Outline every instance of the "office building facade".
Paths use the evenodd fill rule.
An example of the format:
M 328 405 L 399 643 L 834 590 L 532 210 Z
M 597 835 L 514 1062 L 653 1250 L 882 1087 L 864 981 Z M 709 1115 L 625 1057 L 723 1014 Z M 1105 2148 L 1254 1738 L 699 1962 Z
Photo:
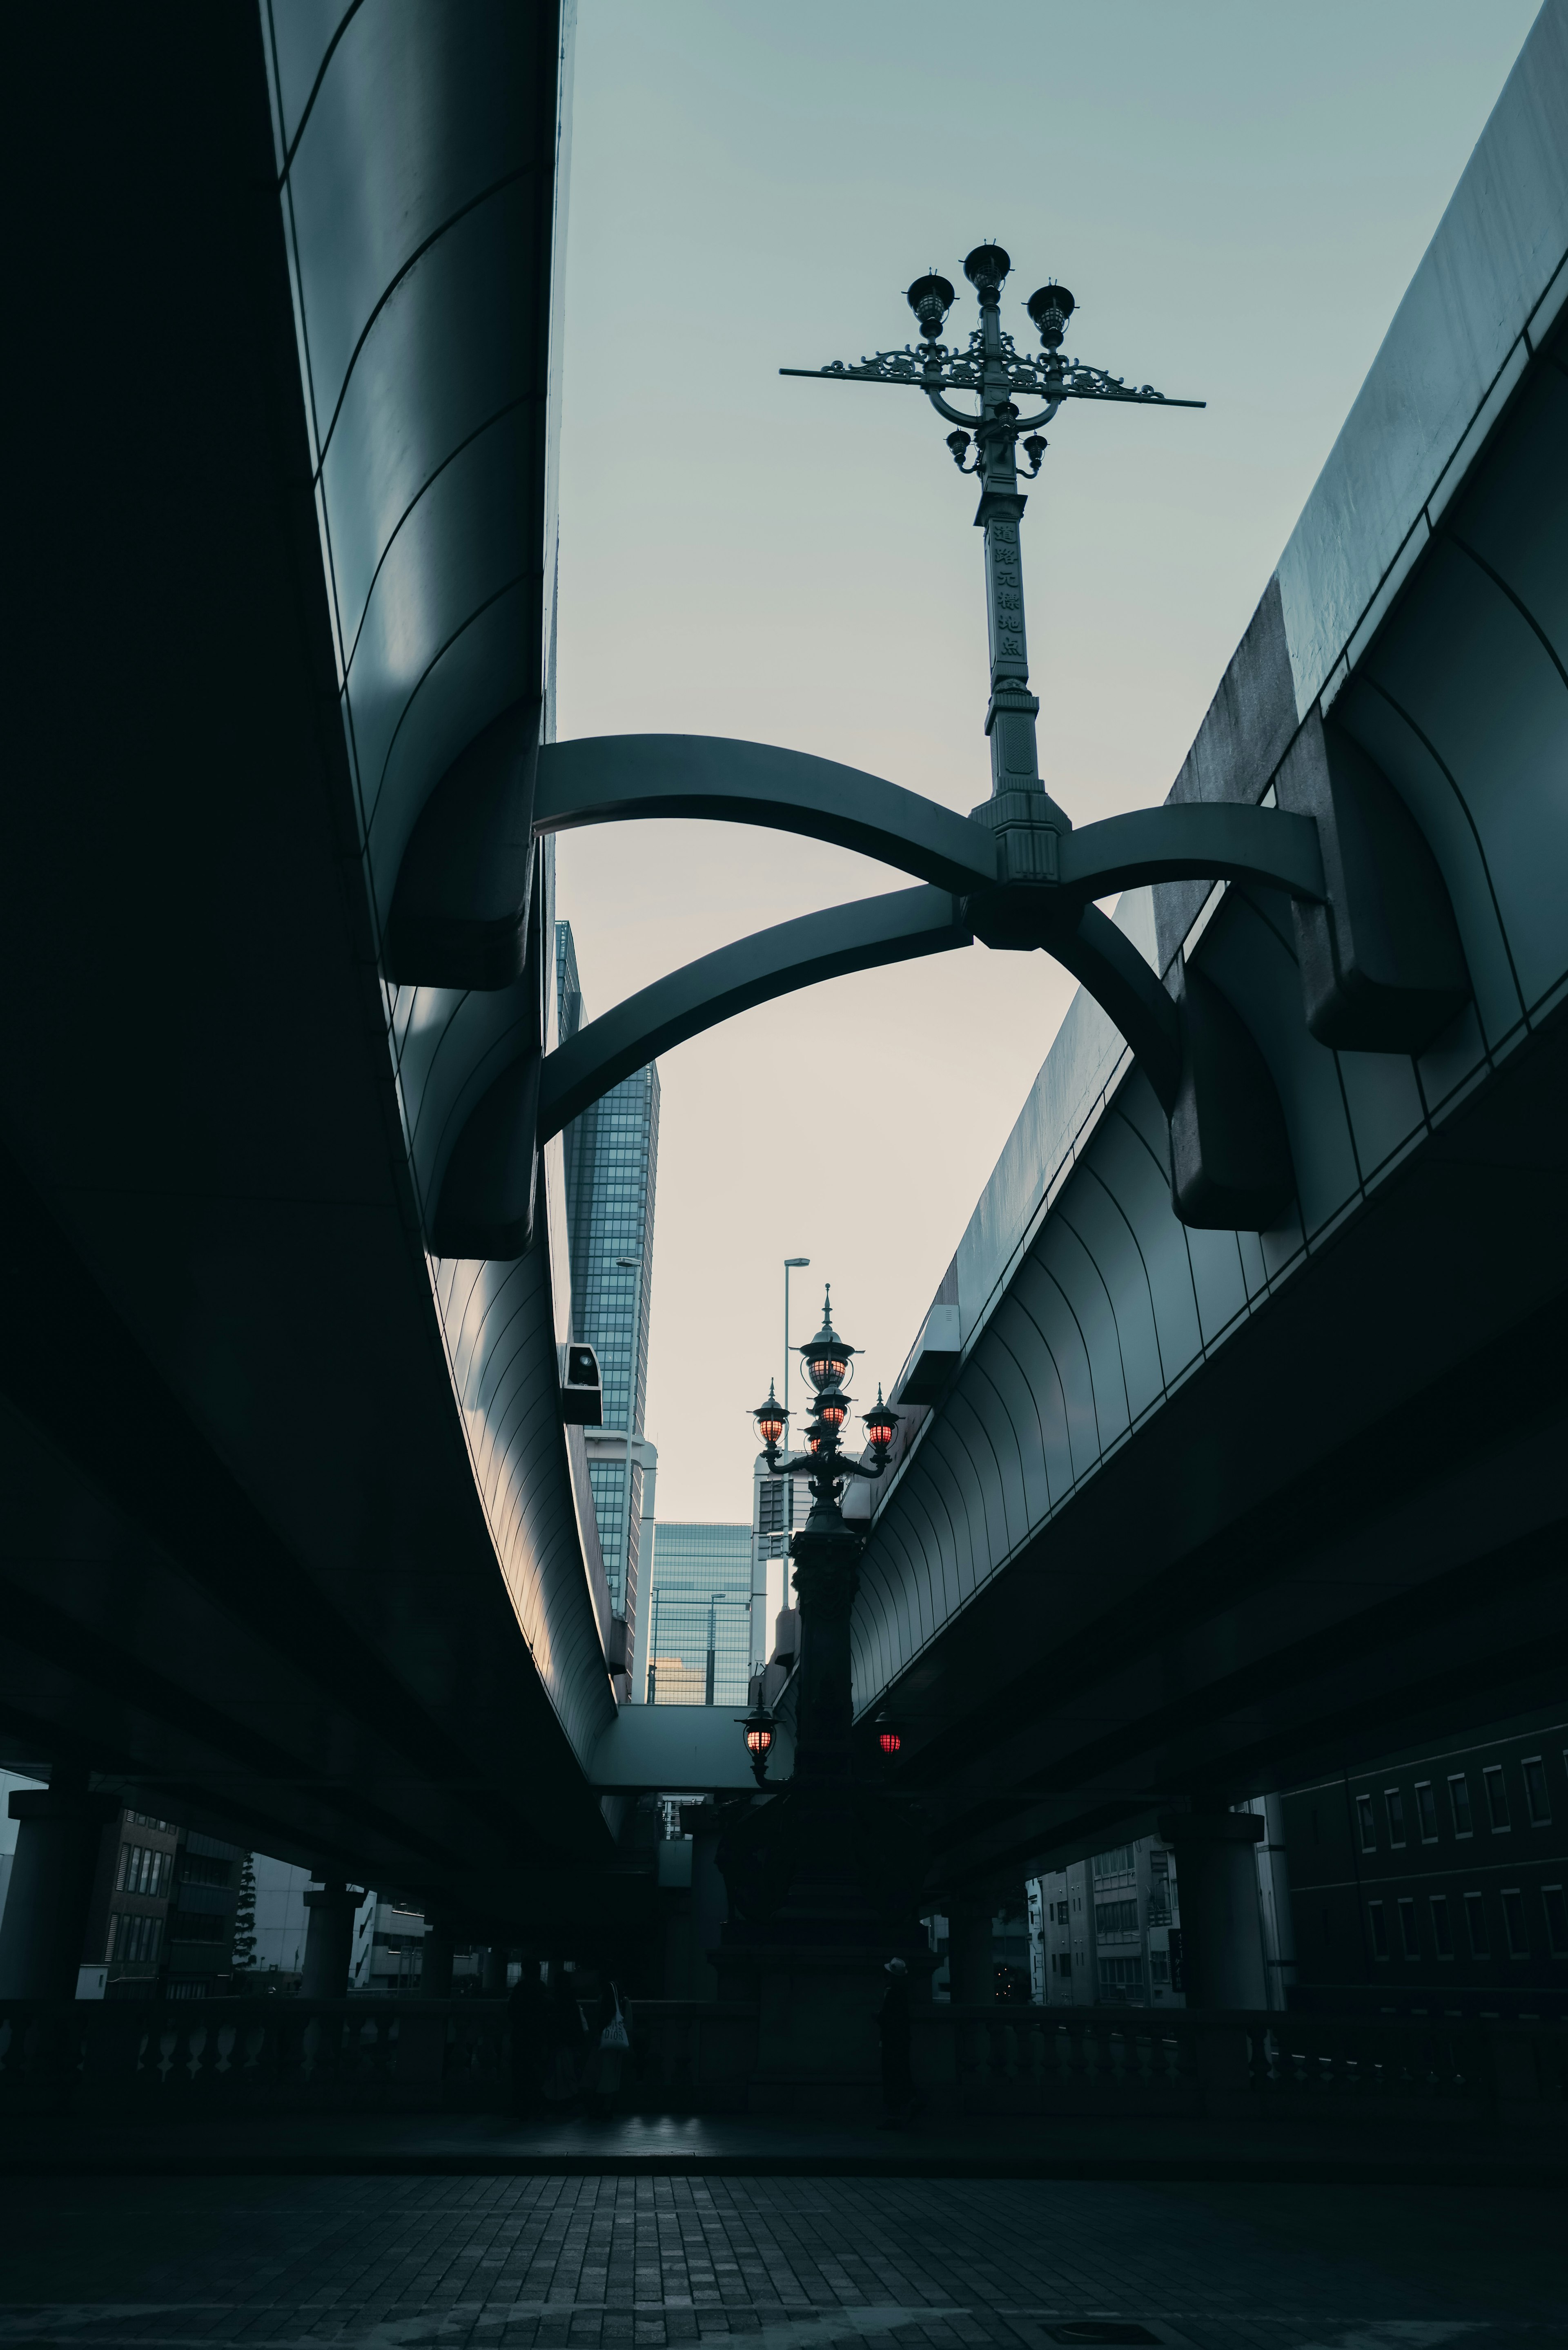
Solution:
M 788 1551 L 791 1534 L 804 1525 L 812 1505 L 809 1486 L 805 1477 L 789 1477 L 771 1471 L 765 1455 L 757 1454 L 753 1466 L 751 1602 L 751 1672 L 761 1673 L 772 1650 L 775 1620 L 782 1608 L 793 1604 Z
M 574 1337 L 593 1347 L 599 1363 L 604 1396 L 602 1427 L 588 1433 L 588 1471 L 597 1525 L 614 1611 L 627 1620 L 628 1661 L 636 1658 L 639 1578 L 649 1454 L 645 1424 L 660 1094 L 656 1063 L 628 1076 L 568 1126 L 563 1138 Z M 556 932 L 557 1030 L 563 1043 L 575 1035 L 587 1018 L 571 925 L 559 920 Z
M 1044 2005 L 1185 2005 L 1179 1892 L 1174 1855 L 1156 1839 L 1143 1837 L 1028 1882 L 1031 1995 Z
M 1282 1797 L 1294 1926 L 1295 1985 L 1291 2003 L 1303 2008 L 1517 2018 L 1568 2016 L 1568 1718 L 1555 1711 L 1465 1741 L 1406 1752 L 1383 1763 L 1326 1776 L 1286 1792 Z
M 645 1696 L 649 1703 L 710 1704 L 745 1708 L 751 1671 L 753 1530 L 747 1523 L 687 1523 L 657 1522 L 652 1525 L 651 1565 L 647 1611 Z

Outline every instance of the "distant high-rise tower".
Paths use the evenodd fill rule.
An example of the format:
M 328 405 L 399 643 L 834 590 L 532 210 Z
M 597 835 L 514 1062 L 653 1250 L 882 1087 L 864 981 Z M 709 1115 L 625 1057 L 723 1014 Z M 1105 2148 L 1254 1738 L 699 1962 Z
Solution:
M 639 1569 L 645 1484 L 656 1458 L 644 1435 L 659 1108 L 659 1079 L 655 1063 L 626 1078 L 566 1128 L 563 1139 L 575 1338 L 595 1347 L 603 1382 L 605 1423 L 587 1439 L 591 1491 L 613 1608 L 628 1621 L 628 1670 L 635 1670 Z M 570 923 L 556 924 L 557 1025 L 561 1042 L 575 1035 L 585 1020 L 583 998 Z M 629 1427 L 634 1440 L 628 1480 L 625 1436 Z
M 745 1706 L 751 1669 L 751 1612 L 752 1528 L 744 1523 L 680 1523 L 659 1521 L 652 1529 L 646 1668 L 643 1684 L 648 1703 Z

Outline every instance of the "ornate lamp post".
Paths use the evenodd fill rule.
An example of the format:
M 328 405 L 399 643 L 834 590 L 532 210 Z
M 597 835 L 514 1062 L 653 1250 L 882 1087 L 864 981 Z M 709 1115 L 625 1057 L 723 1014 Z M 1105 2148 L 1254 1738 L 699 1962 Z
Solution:
M 849 1388 L 857 1351 L 833 1326 L 830 1296 L 825 1296 L 822 1326 L 799 1352 L 811 1401 L 802 1451 L 785 1457 L 781 1449 L 788 1417 L 773 1392 L 754 1414 L 770 1470 L 808 1479 L 813 1508 L 789 1544 L 800 1608 L 794 1773 L 776 1789 L 765 1778 L 774 1725 L 760 1706 L 741 1725 L 763 1800 L 739 1798 L 724 1806 L 717 1857 L 730 1893 L 730 1914 L 713 1957 L 722 1997 L 755 2000 L 759 2015 L 758 2064 L 747 2095 L 759 2111 L 775 2095 L 784 2110 L 812 2109 L 820 2095 L 869 2094 L 875 2076 L 875 2014 L 886 1987 L 885 1965 L 893 1953 L 922 1985 L 932 1963 L 916 1913 L 929 1854 L 915 1804 L 885 1783 L 899 1740 L 883 1721 L 867 1742 L 854 1734 L 850 1624 L 865 1535 L 845 1520 L 840 1503 L 852 1479 L 878 1476 L 886 1467 L 899 1418 L 881 1398 L 862 1415 L 867 1440 L 861 1460 L 844 1449 L 852 1410 Z
M 801 1617 L 794 1776 L 804 1785 L 847 1784 L 852 1774 L 852 1688 L 849 1625 L 864 1538 L 845 1523 L 839 1502 L 851 1479 L 881 1475 L 898 1418 L 880 1399 L 865 1418 L 870 1464 L 850 1459 L 841 1446 L 850 1414 L 848 1387 L 857 1349 L 841 1339 L 831 1323 L 830 1290 L 826 1292 L 822 1326 L 799 1351 L 813 1400 L 803 1454 L 781 1461 L 780 1443 L 787 1416 L 772 1395 L 754 1415 L 771 1471 L 806 1475 L 814 1503 L 807 1523 L 790 1540 Z
M 946 442 L 961 472 L 978 475 L 981 494 L 974 522 L 984 533 L 991 691 L 984 721 L 992 753 L 992 797 L 971 814 L 1002 837 L 1006 884 L 1055 884 L 1059 878 L 1058 841 L 1072 821 L 1046 795 L 1039 776 L 1035 725 L 1040 702 L 1031 691 L 1019 535 L 1026 500 L 1019 488 L 1017 452 L 1022 444 L 1031 479 L 1038 474 L 1047 444 L 1042 432 L 1067 400 L 1201 408 L 1200 400 L 1168 400 L 1147 385 L 1136 387 L 1064 356 L 1062 347 L 1076 302 L 1066 287 L 1053 281 L 1039 287 L 1024 306 L 1043 345 L 1038 359 L 1020 354 L 1001 319 L 1002 289 L 1012 265 L 1005 249 L 988 243 L 971 251 L 962 267 L 980 301 L 980 324 L 963 348 L 949 348 L 940 339 L 956 293 L 949 280 L 933 271 L 915 280 L 906 297 L 919 322 L 923 348 L 882 351 L 852 366 L 840 361 L 815 370 L 784 369 L 784 375 L 909 386 L 922 390 L 938 415 L 954 426 Z M 973 904 L 977 933 L 997 946 L 1012 943 L 1004 897 L 999 892 L 992 927 L 985 927 L 986 909 Z M 978 397 L 978 413 L 963 413 L 945 395 L 955 391 Z M 1020 413 L 1018 396 L 1042 402 L 1033 414 Z

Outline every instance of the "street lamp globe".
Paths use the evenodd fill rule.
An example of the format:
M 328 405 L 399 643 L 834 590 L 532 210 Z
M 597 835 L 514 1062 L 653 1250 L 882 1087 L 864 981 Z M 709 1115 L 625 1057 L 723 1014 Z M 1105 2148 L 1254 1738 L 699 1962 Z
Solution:
M 768 1399 L 753 1409 L 753 1415 L 764 1449 L 772 1452 L 782 1440 L 786 1422 L 784 1408 L 776 1400 L 775 1384 L 771 1378 Z
M 1075 307 L 1075 297 L 1066 287 L 1053 281 L 1041 287 L 1030 297 L 1026 307 L 1028 315 L 1038 329 L 1044 348 L 1051 352 L 1058 349 L 1064 339 L 1067 324 Z
M 882 1390 L 879 1383 L 876 1404 L 862 1416 L 869 1444 L 878 1453 L 884 1453 L 892 1443 L 898 1416 L 883 1400 Z
M 909 288 L 906 297 L 919 322 L 922 336 L 929 343 L 937 341 L 955 297 L 955 288 L 945 277 L 932 271 L 917 279 Z
M 1011 271 L 1011 259 L 1006 250 L 994 244 L 987 243 L 973 248 L 966 257 L 963 265 L 965 276 L 974 286 L 983 303 L 994 303 L 999 296 L 1002 285 Z
M 857 1350 L 842 1340 L 831 1325 L 830 1288 L 825 1292 L 824 1317 L 822 1326 L 815 1337 L 800 1349 L 806 1376 L 813 1388 L 819 1391 L 840 1386 L 848 1375 L 852 1360 Z

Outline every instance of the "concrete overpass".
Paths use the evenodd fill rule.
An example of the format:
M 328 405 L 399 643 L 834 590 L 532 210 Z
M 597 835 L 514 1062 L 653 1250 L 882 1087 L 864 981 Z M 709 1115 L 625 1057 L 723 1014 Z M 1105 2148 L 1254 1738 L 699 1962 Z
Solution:
M 192 7 L 78 50 L 49 18 L 29 26 L 20 307 L 32 324 L 34 464 L 20 484 L 16 769 L 0 942 L 14 1006 L 0 1072 L 11 1301 L 3 1376 L 0 1714 L 8 1754 L 504 1925 L 635 1918 L 648 1885 L 618 1854 L 613 1799 L 664 1773 L 618 1726 L 607 1661 L 614 1638 L 580 1451 L 556 1396 L 566 1308 L 558 1146 L 535 1147 L 625 1066 L 786 985 L 966 941 L 1003 884 L 991 835 L 891 785 L 758 746 L 554 745 L 550 707 L 559 272 L 571 57 L 556 11 L 376 0 L 341 14 Z M 1560 1665 L 1560 1375 L 1551 1340 L 1561 1285 L 1563 728 L 1563 255 L 1568 244 L 1568 10 L 1543 14 L 1157 827 L 1139 817 L 1065 836 L 1044 931 L 1085 983 L 961 1246 L 904 1386 L 930 1405 L 879 1499 L 857 1625 L 859 1703 L 895 1703 L 940 1823 L 942 1887 L 1090 1843 L 1168 1801 L 1245 1794 L 1307 1753 L 1439 1713 L 1494 1712 Z M 547 834 L 562 823 L 691 811 L 876 843 L 923 887 L 710 960 L 552 1052 Z M 1365 922 L 1417 869 L 1453 910 L 1464 1005 L 1417 1055 L 1366 1047 L 1389 1001 Z M 1422 976 L 1397 936 L 1388 963 L 1407 1021 Z M 1377 773 L 1347 817 L 1334 794 L 1346 758 Z M 1130 884 L 1115 926 L 1086 901 Z
M 1284 802 L 1301 742 L 1321 722 L 1377 767 L 1439 866 L 1461 938 L 1471 999 L 1420 1054 L 1332 1049 L 1300 1016 L 1318 944 L 1314 912 L 1257 883 L 1156 885 L 1124 898 L 1117 920 L 1163 980 L 1197 969 L 1221 989 L 1263 1051 L 1287 1126 L 1295 1196 L 1262 1232 L 1197 1231 L 1172 1213 L 1163 1113 L 1119 1035 L 1086 995 L 1076 999 L 959 1248 L 898 1391 L 927 1404 L 877 1506 L 855 1622 L 858 1703 L 897 1712 L 909 1771 L 940 1815 L 940 1872 L 950 1892 L 1041 1858 L 1105 1848 L 1175 1804 L 1257 1794 L 1299 1773 L 1556 1698 L 1568 1659 L 1568 1388 L 1563 1343 L 1568 1225 L 1568 10 L 1546 7 L 1534 27 L 1171 791 L 1174 806 Z
M 13 1762 L 89 1771 L 159 1812 L 184 1812 L 264 1848 L 514 1918 L 616 1852 L 583 1762 L 616 1713 L 604 1662 L 609 1612 L 579 1447 L 558 1412 L 559 1213 L 548 1246 L 503 1263 L 462 1262 L 431 1250 L 435 1204 L 456 1128 L 490 1076 L 541 1040 L 548 887 L 512 911 L 510 982 L 489 991 L 394 985 L 387 975 L 392 881 L 415 820 L 457 753 L 504 712 L 537 740 L 551 656 L 560 246 L 570 94 L 569 26 L 551 6 L 253 8 L 193 2 L 135 19 L 100 11 L 91 41 L 48 11 L 14 27 L 13 70 L 33 95 L 13 153 L 21 202 L 14 317 L 26 321 L 28 457 L 13 500 L 11 752 L 0 946 L 12 1014 L 0 1083 L 5 1198 L 0 1720 Z

